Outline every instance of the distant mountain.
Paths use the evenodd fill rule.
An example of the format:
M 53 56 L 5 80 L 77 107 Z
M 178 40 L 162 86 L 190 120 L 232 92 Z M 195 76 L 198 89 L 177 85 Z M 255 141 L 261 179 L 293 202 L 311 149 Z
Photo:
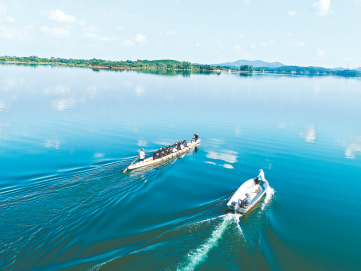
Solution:
M 229 62 L 218 64 L 210 64 L 213 66 L 225 66 L 238 67 L 242 65 L 251 65 L 254 67 L 262 67 L 277 68 L 285 65 L 279 62 L 267 62 L 260 60 L 253 61 L 245 60 L 240 60 L 233 62 Z
M 361 67 L 357 68 L 356 68 L 353 70 L 360 71 L 361 73 Z

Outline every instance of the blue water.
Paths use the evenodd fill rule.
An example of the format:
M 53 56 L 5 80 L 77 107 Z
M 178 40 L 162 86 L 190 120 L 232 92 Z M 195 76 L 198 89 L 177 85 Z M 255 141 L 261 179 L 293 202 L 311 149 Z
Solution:
M 175 72 L 95 71 L 90 69 L 41 66 L 0 65 L 0 270 L 359 270 L 361 265 L 360 250 L 361 204 L 359 195 L 361 168 L 361 80 L 357 78 L 263 74 L 248 76 L 236 74 L 195 74 Z M 148 155 L 161 145 L 192 138 L 195 131 L 201 136 L 201 145 L 184 156 L 156 166 L 122 173 L 143 147 Z M 243 182 L 257 175 L 260 168 L 264 170 L 271 187 L 257 206 L 243 217 L 227 212 L 226 203 Z

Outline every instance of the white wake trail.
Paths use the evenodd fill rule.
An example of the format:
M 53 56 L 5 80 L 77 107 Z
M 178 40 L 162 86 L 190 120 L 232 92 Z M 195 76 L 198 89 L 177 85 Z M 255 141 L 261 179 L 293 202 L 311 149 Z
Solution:
M 220 225 L 217 226 L 208 240 L 202 245 L 196 249 L 187 254 L 190 259 L 187 265 L 178 269 L 178 270 L 182 270 L 187 271 L 194 270 L 196 266 L 203 262 L 208 256 L 209 251 L 214 247 L 218 245 L 218 241 L 221 239 L 223 234 L 227 228 L 231 224 L 229 223 L 235 222 L 238 226 L 241 235 L 243 236 L 243 232 L 238 223 L 239 215 L 231 214 L 221 216 L 223 220 Z
M 275 193 L 275 191 L 272 187 L 268 186 L 266 190 L 266 196 L 261 207 L 262 211 L 264 210 L 266 206 L 270 203 Z

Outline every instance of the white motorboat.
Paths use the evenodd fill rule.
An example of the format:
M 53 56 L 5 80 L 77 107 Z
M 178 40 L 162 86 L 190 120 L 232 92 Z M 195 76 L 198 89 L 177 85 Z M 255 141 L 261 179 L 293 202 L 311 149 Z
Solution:
M 184 154 L 195 147 L 200 144 L 201 140 L 199 139 L 195 141 L 193 139 L 192 142 L 188 142 L 186 147 L 176 152 L 170 154 L 158 159 L 154 160 L 153 161 L 153 157 L 148 158 L 141 162 L 138 162 L 129 166 L 125 171 L 128 170 L 130 170 L 142 167 L 155 164 L 169 159 L 177 156 L 184 153 Z
M 266 190 L 269 185 L 268 181 L 267 180 L 261 181 L 257 184 L 255 183 L 255 179 L 250 179 L 241 185 L 235 193 L 231 198 L 227 204 L 228 208 L 235 212 L 239 213 L 244 214 L 254 207 L 256 204 L 262 197 L 266 192 Z M 251 204 L 249 206 L 242 208 L 239 203 L 239 200 L 244 200 L 246 197 L 245 193 L 246 194 L 247 192 L 250 196 L 251 200 Z

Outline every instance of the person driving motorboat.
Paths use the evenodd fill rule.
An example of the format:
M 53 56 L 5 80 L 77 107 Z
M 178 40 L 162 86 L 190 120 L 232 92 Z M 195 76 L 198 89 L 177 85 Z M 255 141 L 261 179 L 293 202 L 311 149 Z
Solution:
M 255 184 L 261 183 L 260 182 L 265 180 L 264 172 L 263 169 L 259 169 L 260 173 L 259 174 L 256 178 L 255 180 Z

